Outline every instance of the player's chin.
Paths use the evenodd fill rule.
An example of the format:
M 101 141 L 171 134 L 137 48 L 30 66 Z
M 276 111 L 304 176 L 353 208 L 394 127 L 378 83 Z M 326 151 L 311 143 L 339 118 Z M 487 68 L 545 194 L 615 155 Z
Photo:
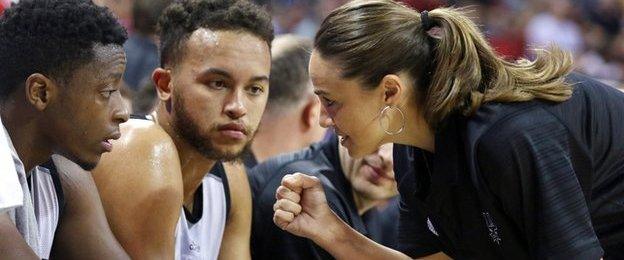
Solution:
M 94 149 L 93 147 L 85 146 L 77 149 L 67 149 L 63 151 L 57 151 L 57 153 L 63 156 L 78 165 L 84 170 L 89 171 L 95 168 L 100 161 L 103 153 L 100 149 Z
M 92 155 L 87 157 L 89 158 L 85 158 L 85 156 L 79 157 L 77 159 L 71 160 L 73 161 L 86 171 L 90 171 L 94 169 L 98 164 L 100 162 L 101 156 L 100 154 L 96 155 Z
M 223 147 L 217 148 L 219 149 L 218 153 L 220 158 L 218 159 L 220 160 L 227 161 L 231 161 L 239 159 L 242 155 L 245 150 L 246 144 L 241 144 L 243 145 L 239 145 L 233 146 L 235 145 L 230 145 Z

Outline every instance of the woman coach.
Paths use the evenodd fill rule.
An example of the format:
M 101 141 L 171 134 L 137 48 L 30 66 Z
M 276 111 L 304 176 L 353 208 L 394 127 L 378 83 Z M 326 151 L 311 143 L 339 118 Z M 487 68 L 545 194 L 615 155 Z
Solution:
M 555 48 L 539 51 L 535 61 L 524 60 L 508 62 L 497 56 L 476 27 L 461 9 L 444 8 L 419 13 L 390 0 L 363 0 L 351 2 L 335 10 L 324 20 L 316 37 L 310 64 L 310 74 L 317 94 L 323 103 L 322 125 L 334 127 L 352 156 L 357 157 L 370 153 L 383 143 L 395 143 L 395 171 L 402 202 L 399 233 L 399 252 L 378 245 L 346 226 L 328 209 L 320 183 L 315 178 L 300 174 L 286 176 L 277 192 L 274 222 L 289 232 L 310 238 L 339 259 L 464 258 L 489 259 L 503 258 L 574 259 L 624 258 L 624 242 L 624 94 L 584 76 L 570 72 L 572 67 L 571 56 Z

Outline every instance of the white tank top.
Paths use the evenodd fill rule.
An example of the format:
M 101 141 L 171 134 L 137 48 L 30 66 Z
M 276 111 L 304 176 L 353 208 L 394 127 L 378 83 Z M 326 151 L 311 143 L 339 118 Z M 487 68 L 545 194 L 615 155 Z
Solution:
M 194 210 L 201 206 L 201 214 L 197 220 L 193 216 L 182 208 L 176 230 L 176 237 L 175 260 L 197 259 L 208 260 L 217 259 L 219 252 L 226 223 L 229 205 L 229 191 L 226 177 L 221 164 L 217 163 L 211 172 L 204 177 L 198 192 L 201 190 L 201 197 L 196 196 Z
M 19 182 L 21 194 L 17 194 L 13 191 L 11 195 L 22 199 L 22 203 L 15 206 L 7 210 L 1 210 L 7 213 L 26 242 L 37 255 L 42 259 L 48 259 L 50 255 L 51 250 L 56 229 L 64 202 L 62 189 L 56 168 L 51 164 L 46 163 L 45 167 L 38 166 L 32 169 L 29 176 L 27 177 L 24 166 L 17 153 L 3 126 L 6 143 L 0 142 L 7 145 L 10 150 L 13 161 L 13 172 L 4 172 L 1 174 L 12 174 L 16 176 Z
M 62 194 L 58 194 L 60 185 L 59 181 L 55 182 L 52 175 L 51 170 L 43 167 L 37 166 L 31 173 L 29 180 L 30 191 L 38 227 L 39 243 L 40 250 L 39 252 L 39 256 L 44 259 L 48 259 L 50 254 L 54 238 L 60 215 L 62 201 L 58 198 Z
M 1 214 L 9 210 L 22 205 L 24 200 L 22 192 L 23 193 L 12 154 L 12 150 L 10 144 L 10 140 L 6 131 L 0 119 L 0 142 L 0 214 Z

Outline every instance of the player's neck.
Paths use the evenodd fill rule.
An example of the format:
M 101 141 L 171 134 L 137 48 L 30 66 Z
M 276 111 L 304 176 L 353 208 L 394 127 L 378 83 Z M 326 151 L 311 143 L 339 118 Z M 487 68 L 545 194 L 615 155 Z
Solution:
M 171 123 L 171 119 L 166 112 L 159 110 L 163 108 L 161 106 L 153 115 L 156 122 L 169 134 L 177 148 L 181 169 L 184 188 L 184 202 L 192 201 L 195 192 L 201 183 L 204 177 L 216 163 L 216 160 L 208 159 L 184 139 L 180 134 L 176 133 Z
M 208 159 L 204 156 L 200 154 L 192 147 L 186 147 L 186 149 L 178 150 L 180 160 L 184 191 L 184 200 L 185 204 L 188 202 L 192 203 L 194 199 L 194 195 L 201 183 L 204 177 L 213 167 L 217 161 Z
M 178 136 L 174 141 L 178 150 L 184 188 L 184 199 L 185 203 L 189 201 L 193 202 L 194 194 L 201 183 L 204 177 L 213 167 L 217 161 L 215 160 L 208 159 L 182 138 Z
M 10 138 L 19 158 L 22 162 L 27 175 L 29 174 L 30 170 L 38 165 L 43 163 L 49 159 L 52 153 L 51 145 L 48 140 L 45 139 L 39 130 L 40 129 L 35 118 L 24 115 L 27 113 L 17 113 L 13 111 L 8 111 L 2 108 L 2 122 L 8 133 L 8 137 Z

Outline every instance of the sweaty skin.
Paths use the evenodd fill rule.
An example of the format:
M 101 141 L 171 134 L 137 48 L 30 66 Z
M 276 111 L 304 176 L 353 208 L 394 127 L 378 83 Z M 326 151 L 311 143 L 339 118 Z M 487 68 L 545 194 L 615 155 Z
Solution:
M 121 126 L 122 137 L 118 140 L 113 142 L 113 151 L 103 156 L 99 165 L 93 171 L 93 176 L 99 190 L 107 217 L 114 234 L 132 259 L 171 259 L 174 255 L 174 231 L 179 215 L 179 211 L 182 206 L 182 181 L 177 150 L 168 134 L 159 126 L 151 121 L 143 120 L 131 120 Z
M 156 120 L 172 138 L 178 150 L 181 165 L 184 190 L 184 208 L 191 212 L 193 208 L 195 194 L 204 177 L 218 161 L 227 161 L 237 158 L 248 145 L 254 134 L 262 115 L 268 95 L 268 79 L 270 72 L 270 53 L 268 44 L 251 33 L 225 30 L 214 32 L 203 28 L 195 31 L 190 37 L 186 45 L 187 49 L 183 59 L 176 63 L 174 68 L 168 69 L 159 68 L 152 75 L 159 94 L 160 102 L 154 113 Z M 231 195 L 231 210 L 226 223 L 220 254 L 221 259 L 250 259 L 249 245 L 251 213 L 249 185 L 243 169 L 235 170 L 226 163 L 225 168 Z M 218 38 L 216 43 L 212 37 L 214 33 Z
M 230 30 L 216 31 L 202 28 L 193 32 L 185 44 L 185 51 L 178 61 L 155 70 L 152 75 L 160 101 L 152 115 L 156 123 L 143 120 L 131 120 L 121 128 L 122 138 L 113 144 L 113 152 L 104 156 L 94 172 L 94 177 L 100 193 L 109 223 L 115 235 L 124 248 L 133 259 L 171 259 L 175 252 L 175 229 L 182 207 L 192 212 L 195 194 L 204 177 L 218 161 L 227 161 L 237 158 L 252 139 L 263 112 L 268 95 L 268 79 L 270 72 L 270 47 L 265 41 L 250 33 Z M 225 163 L 225 168 L 231 196 L 231 209 L 225 227 L 225 234 L 221 244 L 220 259 L 250 259 L 249 245 L 251 213 L 251 197 L 245 172 L 241 166 L 229 165 Z
M 251 193 L 247 176 L 243 165 L 235 163 L 224 163 L 223 165 L 227 176 L 229 185 L 232 205 L 227 221 L 219 254 L 219 259 L 227 260 L 232 259 L 250 259 L 250 248 L 251 220 L 252 208 Z

